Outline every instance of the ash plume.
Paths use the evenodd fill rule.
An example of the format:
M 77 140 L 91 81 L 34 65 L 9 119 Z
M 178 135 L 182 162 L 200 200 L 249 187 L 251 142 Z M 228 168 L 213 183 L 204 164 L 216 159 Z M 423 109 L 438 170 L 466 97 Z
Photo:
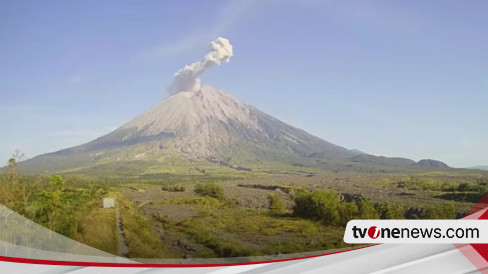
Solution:
M 211 42 L 209 52 L 205 55 L 205 59 L 203 61 L 199 61 L 186 66 L 175 73 L 173 82 L 169 90 L 170 94 L 175 94 L 182 91 L 195 91 L 200 89 L 200 81 L 199 76 L 205 72 L 209 67 L 218 66 L 225 62 L 229 62 L 231 57 L 233 56 L 233 49 L 228 39 L 219 37 L 217 39 Z

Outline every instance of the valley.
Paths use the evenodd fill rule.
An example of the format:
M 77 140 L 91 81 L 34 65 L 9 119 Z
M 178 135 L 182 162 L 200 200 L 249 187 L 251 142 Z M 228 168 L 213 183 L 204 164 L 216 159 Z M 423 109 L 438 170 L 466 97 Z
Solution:
M 413 174 L 367 174 L 351 172 L 330 172 L 312 176 L 300 175 L 270 175 L 259 178 L 238 179 L 207 182 L 166 183 L 162 181 L 139 184 L 129 183 L 113 187 L 121 199 L 122 211 L 127 210 L 131 211 L 130 223 L 136 214 L 146 225 L 144 230 L 151 234 L 151 242 L 156 241 L 165 249 L 166 255 L 173 259 L 224 258 L 235 258 L 229 260 L 246 261 L 263 256 L 270 258 L 287 258 L 297 253 L 327 251 L 353 247 L 342 242 L 344 223 L 340 223 L 306 217 L 296 214 L 296 196 L 301 192 L 312 193 L 316 191 L 333 191 L 344 205 L 349 204 L 359 205 L 361 198 L 371 202 L 372 208 L 368 214 L 372 218 L 393 219 L 440 218 L 461 218 L 486 192 L 486 184 L 488 177 L 485 173 L 470 173 L 456 172 Z M 140 247 L 128 240 L 129 256 L 144 261 L 148 258 L 160 258 L 160 253 L 149 250 L 141 253 L 136 250 Z M 213 196 L 200 194 L 195 189 L 206 184 L 221 189 L 223 193 Z M 353 215 L 344 218 L 358 218 L 359 214 Z M 136 242 L 145 240 L 132 239 Z

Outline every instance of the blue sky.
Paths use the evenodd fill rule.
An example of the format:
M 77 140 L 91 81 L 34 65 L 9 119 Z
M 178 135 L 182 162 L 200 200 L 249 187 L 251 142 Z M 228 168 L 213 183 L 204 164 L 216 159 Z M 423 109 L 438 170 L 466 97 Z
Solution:
M 488 165 L 488 10 L 488 1 L 320 1 L 316 0 L 294 1 L 217 1 L 0 1 L 0 160 L 5 162 L 17 148 L 29 157 L 84 143 L 111 131 L 163 99 L 174 73 L 186 64 L 202 59 L 207 50 L 209 42 L 219 36 L 227 37 L 234 46 L 234 56 L 228 64 L 210 69 L 202 78 L 203 84 L 210 84 L 282 120 L 333 143 L 377 155 L 408 157 L 413 159 L 434 158 L 456 167 Z

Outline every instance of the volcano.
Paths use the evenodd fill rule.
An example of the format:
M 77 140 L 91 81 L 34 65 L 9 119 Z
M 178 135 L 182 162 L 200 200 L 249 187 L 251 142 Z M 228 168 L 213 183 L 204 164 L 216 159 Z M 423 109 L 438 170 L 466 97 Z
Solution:
M 149 169 L 170 164 L 175 165 L 197 165 L 203 163 L 209 163 L 244 170 L 269 166 L 294 167 L 310 167 L 322 169 L 364 169 L 419 168 L 414 161 L 402 158 L 391 158 L 374 156 L 355 150 L 350 150 L 323 140 L 295 127 L 289 125 L 265 113 L 254 107 L 241 102 L 230 95 L 210 86 L 204 86 L 196 90 L 179 92 L 168 97 L 158 104 L 114 131 L 86 144 L 35 157 L 22 163 L 22 169 L 28 173 L 45 173 L 82 170 L 110 164 L 112 166 L 129 162 L 136 165 L 148 167 L 138 171 L 145 173 Z

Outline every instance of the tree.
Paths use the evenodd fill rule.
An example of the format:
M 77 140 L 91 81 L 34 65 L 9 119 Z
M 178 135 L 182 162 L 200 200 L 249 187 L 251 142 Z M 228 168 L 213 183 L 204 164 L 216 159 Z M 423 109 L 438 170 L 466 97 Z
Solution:
M 2 187 L 0 190 L 0 202 L 9 207 L 13 207 L 20 197 L 20 198 L 24 197 L 25 185 L 22 184 L 22 179 L 18 165 L 18 162 L 24 160 L 24 154 L 17 150 L 8 161 L 6 169 L 6 175 L 1 183 Z
M 363 197 L 361 197 L 358 201 L 358 218 L 361 219 L 378 219 L 379 217 L 378 213 L 377 212 L 374 208 L 372 204 L 367 198 Z
M 8 161 L 7 168 L 7 179 L 12 182 L 17 181 L 20 179 L 20 171 L 18 166 L 18 162 L 23 161 L 25 158 L 25 154 L 18 150 L 16 150 Z
M 7 171 L 7 179 L 9 182 L 13 182 L 17 180 L 18 180 L 19 176 L 18 166 L 15 157 L 14 159 L 13 157 L 8 160 Z
M 295 205 L 293 211 L 294 215 L 302 217 L 316 220 L 320 220 L 327 224 L 337 224 L 341 222 L 340 215 L 340 207 L 339 195 L 335 191 L 331 190 L 316 190 L 311 192 L 300 192 L 294 197 Z
M 456 218 L 456 214 L 455 205 L 453 201 L 449 201 L 442 204 L 432 205 L 434 206 L 427 207 L 423 215 L 422 216 L 423 219 L 454 219 Z
M 63 196 L 63 193 L 65 189 L 65 182 L 63 178 L 59 175 L 52 175 L 49 179 L 48 187 L 41 192 L 41 196 L 38 202 L 38 213 L 44 216 L 43 220 L 45 221 L 50 229 L 55 230 L 57 223 L 58 217 L 62 216 L 63 207 L 65 206 L 65 200 Z
M 377 211 L 381 219 L 405 219 L 405 212 L 406 210 L 404 206 L 400 204 L 396 204 L 389 202 L 381 202 L 377 207 Z
M 63 198 L 62 195 L 65 189 L 65 182 L 63 178 L 59 175 L 52 175 L 49 180 L 49 187 L 43 191 L 44 195 L 49 198 L 53 206 L 57 208 L 61 206 L 63 202 Z
M 353 202 L 343 202 L 342 204 L 341 202 L 340 215 L 341 220 L 340 224 L 345 226 L 349 221 L 357 217 L 358 215 L 358 206 Z

